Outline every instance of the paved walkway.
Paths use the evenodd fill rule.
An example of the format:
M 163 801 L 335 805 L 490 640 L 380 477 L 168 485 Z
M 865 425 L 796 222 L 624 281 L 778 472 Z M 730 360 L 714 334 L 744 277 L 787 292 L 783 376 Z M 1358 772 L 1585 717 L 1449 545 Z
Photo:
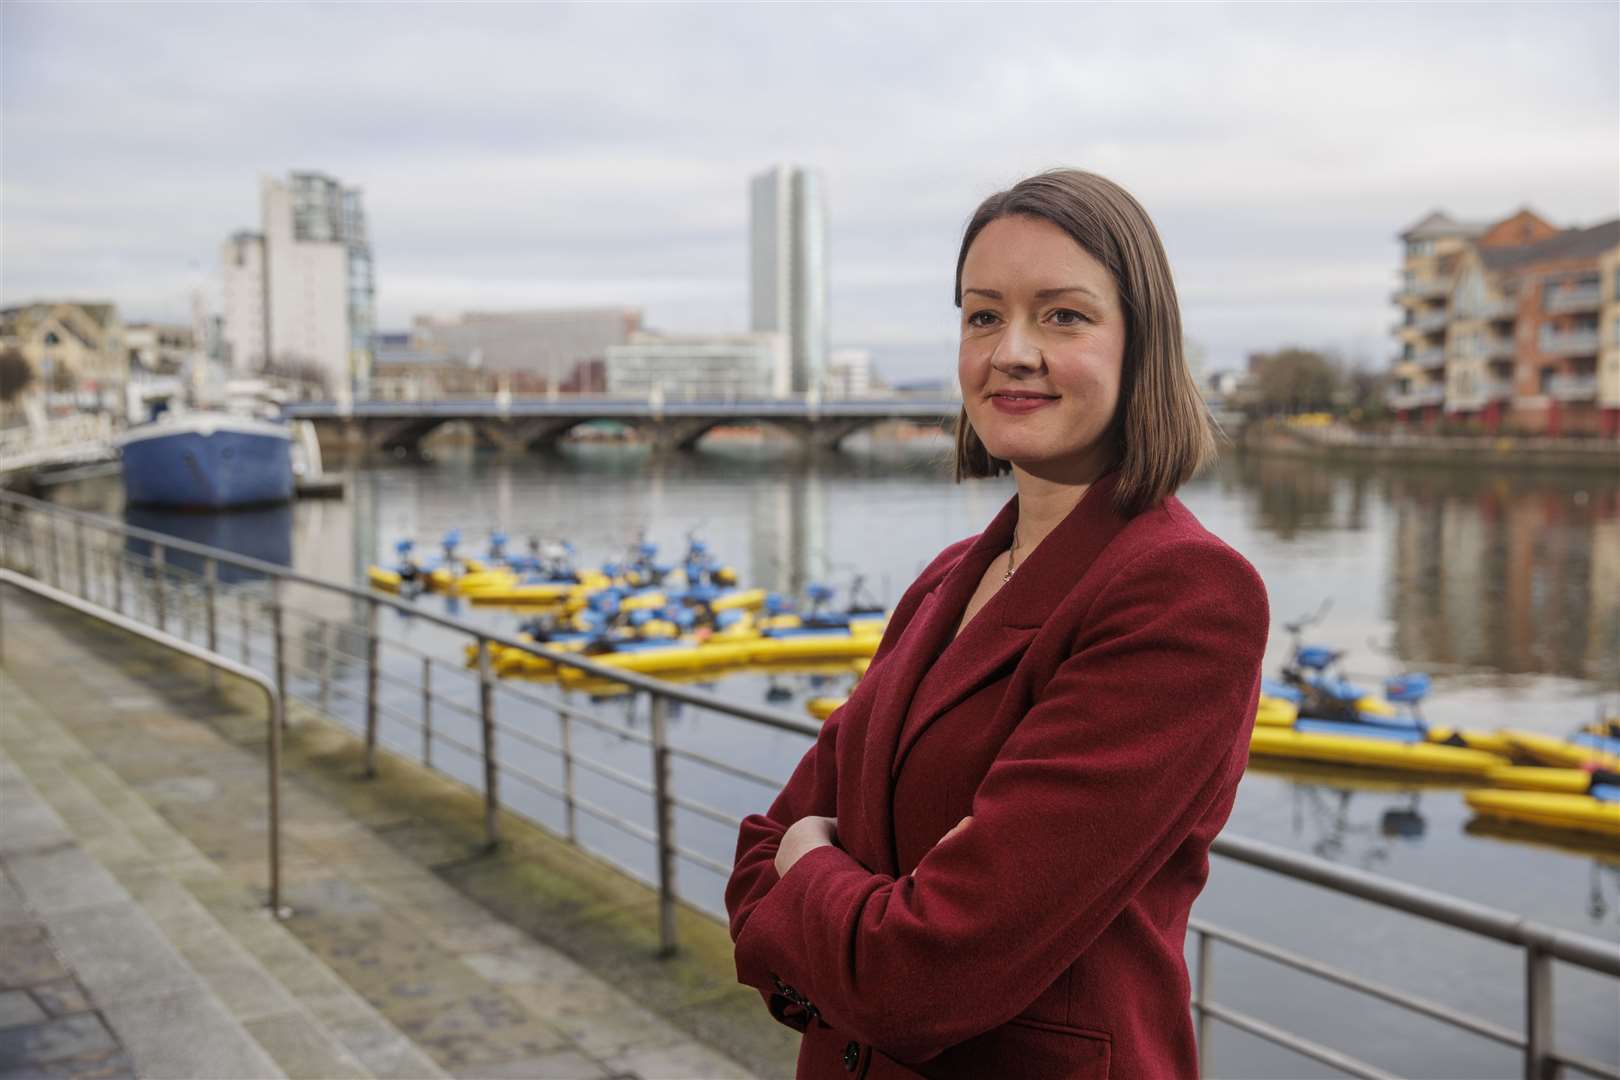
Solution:
M 423 861 L 422 847 L 444 842 L 414 820 L 361 812 L 290 776 L 284 792 L 284 893 L 293 917 L 279 923 L 266 912 L 266 796 L 263 758 L 251 740 L 263 722 L 206 689 L 206 680 L 146 648 L 116 659 L 123 635 L 7 597 L 0 690 L 0 1008 L 0 1075 L 204 1077 L 746 1077 L 752 1074 L 554 947 L 500 918 Z M 466 865 L 466 850 L 444 850 L 440 859 Z M 476 867 L 475 880 L 489 879 L 498 862 Z

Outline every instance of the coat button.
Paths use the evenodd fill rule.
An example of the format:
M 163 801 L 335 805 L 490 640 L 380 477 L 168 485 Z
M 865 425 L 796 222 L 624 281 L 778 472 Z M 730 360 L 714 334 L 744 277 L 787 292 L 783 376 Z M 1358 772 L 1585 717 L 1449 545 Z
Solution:
M 855 1071 L 859 1061 L 860 1053 L 860 1045 L 854 1041 L 850 1041 L 846 1046 L 843 1053 L 842 1062 L 845 1069 L 851 1072 Z

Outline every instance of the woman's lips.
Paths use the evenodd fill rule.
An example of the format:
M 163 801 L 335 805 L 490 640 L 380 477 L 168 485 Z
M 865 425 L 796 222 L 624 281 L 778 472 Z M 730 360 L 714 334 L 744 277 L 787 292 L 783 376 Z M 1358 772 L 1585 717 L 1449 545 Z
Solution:
M 1027 414 L 1054 403 L 1058 399 L 1049 396 L 1021 394 L 1017 395 L 995 394 L 990 397 L 990 402 L 997 410 L 1007 414 L 1020 415 Z

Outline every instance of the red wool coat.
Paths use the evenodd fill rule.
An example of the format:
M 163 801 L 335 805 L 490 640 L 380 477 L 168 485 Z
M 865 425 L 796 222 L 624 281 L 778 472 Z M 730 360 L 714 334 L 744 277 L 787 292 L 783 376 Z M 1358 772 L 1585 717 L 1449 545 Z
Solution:
M 1188 911 L 1208 876 L 1208 847 L 1228 816 L 1247 754 L 1269 617 L 1264 585 L 1248 562 L 1204 529 L 1177 499 L 1125 521 L 1112 509 L 1113 473 L 1100 480 L 954 640 L 952 635 L 982 574 L 1013 537 L 1015 498 L 980 535 L 947 547 L 903 595 L 867 673 L 847 703 L 833 714 L 767 813 L 744 819 L 726 897 L 739 980 L 760 990 L 773 1017 L 803 1032 L 798 1078 L 1188 1078 L 1197 1072 L 1183 944 Z M 838 846 L 814 849 L 781 876 L 772 865 L 784 830 L 807 814 L 837 817 Z M 943 844 L 941 836 L 969 813 L 974 822 Z

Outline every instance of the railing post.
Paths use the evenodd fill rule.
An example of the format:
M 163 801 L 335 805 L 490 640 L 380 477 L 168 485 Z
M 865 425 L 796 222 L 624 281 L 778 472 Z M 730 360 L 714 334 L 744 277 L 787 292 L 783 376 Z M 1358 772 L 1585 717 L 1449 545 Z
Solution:
M 253 643 L 248 639 L 253 631 L 253 624 L 248 619 L 248 591 L 238 586 L 237 591 L 237 614 L 241 621 L 241 662 L 247 665 L 253 655 Z
M 558 715 L 564 787 L 565 817 L 566 836 L 570 843 L 578 844 L 577 827 L 577 812 L 575 794 L 575 773 L 572 749 L 572 729 L 571 716 L 567 711 L 558 710 Z
M 376 754 L 378 735 L 378 708 L 380 653 L 379 626 L 379 606 L 375 599 L 367 599 L 367 661 L 365 707 L 365 775 L 368 779 L 376 777 Z
M 56 588 L 61 588 L 59 559 L 56 540 L 58 531 L 56 527 L 55 519 L 48 516 L 45 519 L 50 536 L 46 548 L 49 564 L 51 585 Z
M 319 703 L 322 715 L 331 716 L 331 695 L 335 664 L 335 651 L 338 632 L 336 623 L 329 622 L 324 624 L 320 632 L 321 649 Z
M 74 523 L 76 555 L 76 565 L 80 597 L 86 601 L 90 600 L 88 580 L 88 574 L 86 546 L 82 521 L 76 519 Z
M 164 631 L 166 626 L 166 612 L 163 579 L 165 575 L 165 551 L 161 544 L 153 544 L 152 549 L 152 565 L 153 579 L 152 598 L 154 617 L 154 623 L 158 630 Z
M 493 707 L 493 685 L 489 640 L 480 635 L 477 642 L 478 652 L 480 718 L 481 722 L 485 804 L 485 825 L 487 848 L 492 851 L 499 843 L 497 827 L 498 786 Z
M 1193 1003 L 1197 1028 L 1197 1050 L 1199 1076 L 1209 1075 L 1209 1040 L 1212 1026 L 1205 1008 L 1208 1002 L 1211 981 L 1212 941 L 1205 931 L 1199 930 L 1197 942 L 1197 970 Z
M 272 703 L 268 725 L 268 752 L 270 876 L 270 910 L 273 917 L 279 919 L 289 914 L 281 905 L 280 826 L 280 792 L 282 744 L 282 732 L 285 725 L 285 700 L 278 695 Z M 279 604 L 273 616 L 275 625 L 279 631 Z
M 216 560 L 210 557 L 204 561 L 205 625 L 205 639 L 207 649 L 212 653 L 218 653 L 217 616 L 217 584 L 218 572 Z M 216 669 L 210 667 L 210 683 L 213 688 L 218 686 L 218 674 Z
M 1526 946 L 1526 1038 L 1524 1072 L 1525 1080 L 1554 1080 L 1557 1073 L 1556 1066 L 1548 1057 L 1553 1041 L 1553 974 L 1551 957 L 1534 943 Z
M 666 957 L 673 955 L 677 949 L 675 915 L 675 844 L 669 786 L 669 749 L 667 745 L 667 699 L 659 694 L 653 694 L 651 702 L 652 761 L 658 848 L 658 871 L 660 942 L 659 956 Z
M 422 661 L 422 695 L 421 706 L 422 728 L 422 764 L 428 768 L 432 768 L 432 657 L 423 656 Z
M 118 548 L 109 550 L 108 555 L 111 562 L 112 596 L 112 609 L 119 614 L 124 614 L 123 566 L 124 562 L 122 541 L 119 537 L 120 542 Z
M 286 670 L 286 648 L 281 580 L 273 577 L 270 582 L 270 597 L 269 610 L 271 629 L 274 679 L 277 692 L 285 704 L 287 683 Z M 283 707 L 281 726 L 286 727 L 285 707 Z

